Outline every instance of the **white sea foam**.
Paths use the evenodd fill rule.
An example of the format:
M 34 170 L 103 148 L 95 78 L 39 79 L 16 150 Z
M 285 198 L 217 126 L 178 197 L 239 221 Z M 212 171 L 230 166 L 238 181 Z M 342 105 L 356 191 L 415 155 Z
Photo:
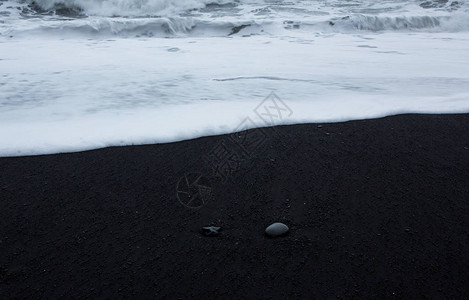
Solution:
M 254 110 L 273 91 L 289 106 L 292 114 L 277 120 L 277 125 L 307 122 L 328 122 L 377 117 L 407 112 L 434 113 L 469 112 L 469 30 L 466 5 L 462 0 L 456 8 L 450 0 L 441 6 L 436 0 L 429 9 L 425 1 L 344 2 L 340 1 L 243 1 L 225 6 L 194 6 L 168 1 L 164 2 L 148 16 L 129 17 L 130 11 L 137 12 L 137 3 L 148 12 L 144 6 L 155 1 L 113 2 L 120 10 L 120 17 L 110 17 L 86 6 L 86 1 L 76 1 L 85 12 L 85 16 L 70 17 L 52 13 L 32 11 L 24 4 L 19 11 L 13 1 L 0 3 L 4 18 L 0 25 L 0 156 L 30 155 L 85 150 L 116 145 L 168 142 L 233 131 L 243 128 L 269 125 L 258 117 Z M 44 10 L 53 2 L 42 2 Z M 124 3 L 133 7 L 125 10 Z M 162 15 L 171 10 L 179 12 Z

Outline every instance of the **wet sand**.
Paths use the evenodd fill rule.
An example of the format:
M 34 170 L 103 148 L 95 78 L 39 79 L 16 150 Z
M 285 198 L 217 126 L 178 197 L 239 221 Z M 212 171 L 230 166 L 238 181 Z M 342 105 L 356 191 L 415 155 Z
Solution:
M 336 298 L 368 297 L 379 298 L 469 298 L 469 114 L 454 115 L 400 115 L 378 119 L 326 124 L 309 124 L 260 129 L 241 134 L 209 137 L 168 144 L 106 148 L 87 152 L 28 157 L 0 158 L 0 296 L 12 298 L 148 298 L 152 297 L 181 298 Z M 269 238 L 264 235 L 265 227 L 278 220 L 290 226 L 290 234 L 279 238 Z M 198 231 L 205 225 L 222 226 L 221 235 L 206 238 Z

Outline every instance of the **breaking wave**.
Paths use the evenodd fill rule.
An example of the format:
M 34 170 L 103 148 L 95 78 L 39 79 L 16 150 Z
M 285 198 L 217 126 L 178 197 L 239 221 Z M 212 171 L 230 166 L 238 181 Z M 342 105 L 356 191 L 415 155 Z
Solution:
M 276 22 L 253 20 L 206 20 L 179 16 L 173 17 L 131 18 L 116 17 L 110 18 L 97 17 L 79 18 L 67 21 L 59 20 L 51 20 L 31 24 L 32 27 L 26 27 L 2 33 L 6 35 L 16 35 L 25 33 L 44 34 L 98 35 L 105 35 L 160 37 L 165 37 L 179 35 L 206 36 L 253 35 L 264 34 L 276 34 L 280 31 L 300 31 L 313 33 L 324 32 L 344 33 L 363 32 L 387 32 L 391 31 L 400 32 L 405 31 L 410 32 L 414 31 L 425 32 L 454 32 L 469 31 L 469 18 L 461 15 L 435 17 L 431 16 L 401 17 L 384 17 L 360 15 L 354 15 L 346 17 L 313 23 L 309 22 L 281 21 Z
M 358 15 L 348 16 L 338 19 L 334 19 L 327 22 L 328 25 L 338 31 L 370 31 L 374 32 L 385 31 L 402 31 L 423 30 L 449 32 L 469 31 L 469 16 L 466 14 L 455 14 L 450 16 L 426 16 L 394 17 L 373 16 L 365 15 Z
M 219 36 L 269 34 L 274 35 L 297 31 L 305 33 L 349 33 L 366 31 L 371 32 L 464 32 L 469 31 L 469 9 L 465 1 L 408 1 L 405 7 L 401 7 L 402 1 L 392 2 L 392 12 L 387 8 L 388 2 L 381 4 L 375 11 L 368 8 L 372 3 L 365 0 L 356 7 L 351 6 L 344 9 L 341 1 L 297 1 L 290 2 L 278 0 L 37 0 L 33 1 L 12 0 L 0 2 L 3 9 L 0 14 L 9 18 L 0 23 L 0 36 L 14 36 L 31 33 L 37 34 L 104 35 L 163 37 L 178 35 L 205 36 Z M 328 4 L 329 12 L 319 11 L 320 6 Z M 318 5 L 314 9 L 307 5 Z
M 168 14 L 172 14 L 188 10 L 202 8 L 211 3 L 222 4 L 227 1 L 221 0 L 58 0 L 35 0 L 32 4 L 37 8 L 47 11 L 56 11 L 63 12 L 67 14 L 80 14 L 106 16 L 142 16 Z

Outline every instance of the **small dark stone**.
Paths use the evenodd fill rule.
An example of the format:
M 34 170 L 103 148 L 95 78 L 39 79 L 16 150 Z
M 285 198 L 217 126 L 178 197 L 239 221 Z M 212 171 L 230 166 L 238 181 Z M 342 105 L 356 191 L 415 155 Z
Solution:
M 267 227 L 265 231 L 265 234 L 271 237 L 275 237 L 282 236 L 288 233 L 289 229 L 290 228 L 286 225 L 282 223 L 276 222 L 278 223 L 274 223 Z
M 205 236 L 212 237 L 218 236 L 220 234 L 221 228 L 221 227 L 212 226 L 208 226 L 206 227 L 202 227 L 200 231 L 201 234 Z

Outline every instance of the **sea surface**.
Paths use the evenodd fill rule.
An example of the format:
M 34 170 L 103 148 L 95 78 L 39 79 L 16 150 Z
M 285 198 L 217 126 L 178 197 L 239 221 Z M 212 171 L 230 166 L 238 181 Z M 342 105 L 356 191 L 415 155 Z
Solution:
M 271 125 L 310 122 L 331 122 L 379 117 L 401 113 L 469 113 L 469 1 L 436 0 L 388 1 L 317 0 L 289 1 L 267 0 L 39 0 L 0 0 L 0 156 L 32 155 L 86 150 L 109 146 L 169 142 Z

